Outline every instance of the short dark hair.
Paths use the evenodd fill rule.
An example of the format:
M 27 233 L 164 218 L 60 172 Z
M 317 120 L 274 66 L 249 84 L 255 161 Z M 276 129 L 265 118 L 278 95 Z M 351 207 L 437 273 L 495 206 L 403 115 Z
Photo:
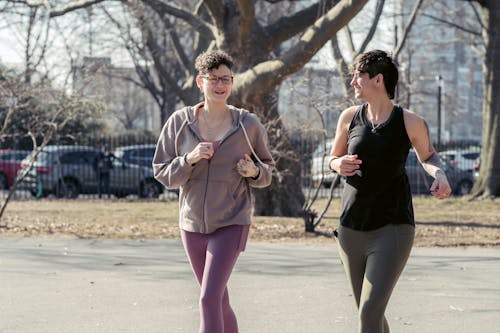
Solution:
M 226 52 L 219 50 L 213 50 L 211 51 L 206 51 L 202 53 L 196 58 L 195 63 L 195 67 L 197 71 L 201 74 L 208 74 L 212 70 L 217 68 L 222 65 L 226 66 L 231 70 L 233 65 L 233 61 L 231 57 Z
M 362 73 L 368 73 L 369 77 L 372 78 L 378 74 L 382 74 L 384 79 L 384 85 L 390 98 L 393 99 L 395 95 L 395 89 L 398 82 L 398 69 L 391 56 L 387 52 L 380 50 L 374 50 L 358 55 L 355 59 L 352 66 L 352 71 L 358 71 Z

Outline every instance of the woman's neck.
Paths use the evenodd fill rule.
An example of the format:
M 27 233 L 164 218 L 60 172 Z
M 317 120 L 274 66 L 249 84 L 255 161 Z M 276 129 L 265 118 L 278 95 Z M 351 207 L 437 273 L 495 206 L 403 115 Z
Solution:
M 209 115 L 211 119 L 217 119 L 225 117 L 226 110 L 227 108 L 227 104 L 225 103 L 209 103 L 205 100 L 203 107 L 203 112 L 205 112 Z
M 227 106 L 224 102 L 222 105 L 216 104 L 204 104 L 202 108 L 199 109 L 200 111 L 198 115 L 200 133 L 203 138 L 208 141 L 216 141 L 221 139 L 230 128 L 232 124 L 232 119 L 231 114 L 228 110 Z
M 385 121 L 390 115 L 392 111 L 394 106 L 393 102 L 389 99 L 382 100 L 378 100 L 373 102 L 368 102 L 367 113 L 368 118 L 375 123 L 379 123 Z

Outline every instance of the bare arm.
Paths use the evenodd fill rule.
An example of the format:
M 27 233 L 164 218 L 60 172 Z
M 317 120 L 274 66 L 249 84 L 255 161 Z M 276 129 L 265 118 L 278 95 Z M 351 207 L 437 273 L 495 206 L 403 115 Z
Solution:
M 340 116 L 338 122 L 334 140 L 330 154 L 329 168 L 333 171 L 344 176 L 353 176 L 357 172 L 362 161 L 358 159 L 358 155 L 347 155 L 348 149 L 347 145 L 348 141 L 348 133 L 349 127 L 358 106 L 353 106 L 343 111 Z
M 425 171 L 435 179 L 430 189 L 431 192 L 436 198 L 443 199 L 447 197 L 451 194 L 451 189 L 447 178 L 442 166 L 441 160 L 438 154 L 432 145 L 430 138 L 428 126 L 424 120 L 408 110 L 405 110 L 405 124 L 409 138 L 420 162 Z

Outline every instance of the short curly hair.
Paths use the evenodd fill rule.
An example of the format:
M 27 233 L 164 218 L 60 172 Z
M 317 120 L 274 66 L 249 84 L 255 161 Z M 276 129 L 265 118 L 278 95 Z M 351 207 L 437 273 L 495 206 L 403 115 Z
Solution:
M 351 72 L 357 71 L 364 73 L 368 73 L 369 77 L 372 78 L 379 73 L 383 75 L 384 79 L 384 85 L 388 94 L 390 99 L 393 99 L 395 95 L 395 90 L 398 80 L 398 69 L 391 56 L 387 52 L 380 50 L 374 50 L 358 55 L 355 59 L 351 68 Z
M 215 69 L 222 65 L 226 66 L 231 70 L 233 66 L 233 61 L 231 57 L 226 52 L 219 50 L 215 50 L 211 51 L 206 51 L 197 56 L 195 63 L 195 67 L 197 71 L 201 74 L 207 74 L 214 69 Z

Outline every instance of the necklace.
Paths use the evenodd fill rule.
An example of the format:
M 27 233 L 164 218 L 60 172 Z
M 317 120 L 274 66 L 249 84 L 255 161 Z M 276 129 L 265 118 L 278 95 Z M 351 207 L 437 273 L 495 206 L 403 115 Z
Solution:
M 374 125 L 373 120 L 370 120 L 371 126 L 372 127 L 371 131 L 372 133 L 376 133 L 376 130 L 383 124 L 381 123 L 380 123 L 376 125 Z
M 373 120 L 375 119 L 373 117 L 369 119 L 369 120 L 371 127 L 371 131 L 372 133 L 376 133 L 378 128 L 382 126 L 382 125 L 386 123 L 390 120 L 392 115 L 394 112 L 395 107 L 394 104 L 390 113 L 389 113 L 387 118 L 383 121 L 375 125 Z M 365 119 L 368 120 L 368 109 L 365 114 Z M 384 117 L 382 112 L 382 114 L 379 115 L 384 118 L 386 118 Z

